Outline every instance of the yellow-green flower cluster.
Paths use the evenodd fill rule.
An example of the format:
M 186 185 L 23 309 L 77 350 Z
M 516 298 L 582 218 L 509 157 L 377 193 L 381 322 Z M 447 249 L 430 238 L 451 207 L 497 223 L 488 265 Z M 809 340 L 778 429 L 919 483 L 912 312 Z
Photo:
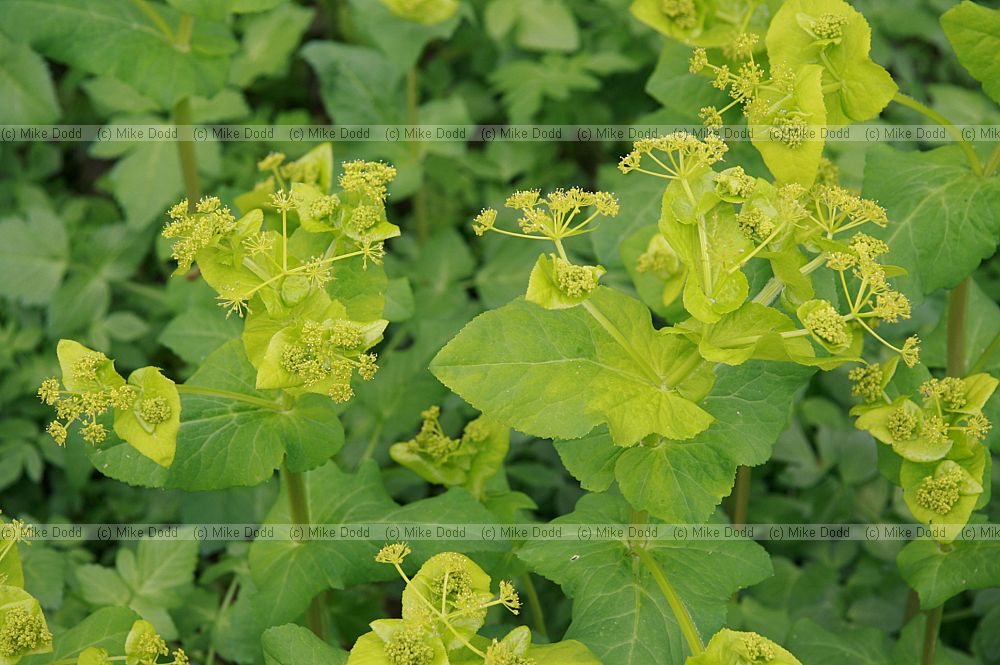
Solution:
M 505 200 L 505 207 L 518 211 L 522 214 L 518 220 L 519 234 L 496 227 L 497 211 L 491 208 L 484 209 L 473 219 L 473 229 L 479 237 L 490 231 L 518 237 L 558 240 L 590 232 L 590 225 L 598 216 L 615 217 L 619 211 L 619 200 L 610 192 L 585 190 L 577 187 L 566 189 L 556 189 L 543 197 L 539 190 L 524 190 L 513 193 Z M 578 216 L 586 209 L 592 210 L 584 219 L 577 221 Z
M 24 607 L 14 606 L 4 612 L 0 629 L 0 657 L 14 661 L 24 654 L 36 650 L 52 641 L 52 636 L 40 614 L 31 614 Z
M 125 384 L 109 387 L 100 387 L 96 371 L 111 362 L 103 353 L 91 351 L 86 353 L 73 364 L 72 371 L 74 380 L 87 382 L 95 385 L 94 389 L 78 392 L 66 390 L 54 376 L 43 381 L 37 393 L 42 402 L 50 406 L 55 406 L 57 418 L 47 426 L 47 432 L 58 445 L 65 444 L 69 426 L 79 419 L 84 440 L 95 445 L 103 442 L 107 435 L 107 427 L 96 421 L 110 408 L 124 410 L 132 407 L 138 396 L 137 390 L 132 386 Z M 146 410 L 155 416 L 163 415 L 159 421 L 146 421 L 154 425 L 170 417 L 170 409 L 165 400 L 161 404 L 155 401 Z
M 842 315 L 827 301 L 822 301 L 821 305 L 812 310 L 803 321 L 803 325 L 814 335 L 832 346 L 839 347 L 847 346 L 851 340 L 850 330 Z
M 956 466 L 939 475 L 925 477 L 916 492 L 916 500 L 919 505 L 940 515 L 947 515 L 961 496 L 960 487 L 964 479 L 964 475 L 960 467 Z
M 363 194 L 374 201 L 383 202 L 386 198 L 388 185 L 395 177 L 397 173 L 395 168 L 385 163 L 357 160 L 349 162 L 344 162 L 342 166 L 343 172 L 339 178 L 340 187 L 348 192 Z
M 881 400 L 883 395 L 883 386 L 884 372 L 881 364 L 875 363 L 852 369 L 849 373 L 849 379 L 853 382 L 852 395 L 856 397 L 861 397 L 867 402 L 875 402 Z
M 376 355 L 358 352 L 365 343 L 363 329 L 359 324 L 346 320 L 319 322 L 307 319 L 302 325 L 296 342 L 287 344 L 282 351 L 280 362 L 282 369 L 297 376 L 307 388 L 330 378 L 331 384 L 327 394 L 336 402 L 345 402 L 354 395 L 350 381 L 355 371 L 365 381 L 373 379 L 378 369 Z
M 171 221 L 164 227 L 162 234 L 165 238 L 175 239 L 172 248 L 172 258 L 178 262 L 178 272 L 189 270 L 199 251 L 213 244 L 236 228 L 236 219 L 227 206 L 222 208 L 220 200 L 216 197 L 204 197 L 197 203 L 195 212 L 189 212 L 189 203 L 186 199 L 173 206 L 168 212 Z
M 425 455 L 438 464 L 443 463 L 459 450 L 461 441 L 447 436 L 442 430 L 439 419 L 440 415 L 440 407 L 432 406 L 421 413 L 422 423 L 419 432 L 406 445 L 415 453 Z
M 597 287 L 602 271 L 594 266 L 575 265 L 558 257 L 554 257 L 555 279 L 556 286 L 566 295 L 572 298 L 580 298 L 589 295 Z
M 625 174 L 635 171 L 669 179 L 682 178 L 697 169 L 710 166 L 722 160 L 729 147 L 716 134 L 710 134 L 701 140 L 689 132 L 680 131 L 653 138 L 641 139 L 633 143 L 633 150 L 622 157 L 618 169 Z M 647 158 L 655 164 L 654 170 L 645 169 L 643 158 Z

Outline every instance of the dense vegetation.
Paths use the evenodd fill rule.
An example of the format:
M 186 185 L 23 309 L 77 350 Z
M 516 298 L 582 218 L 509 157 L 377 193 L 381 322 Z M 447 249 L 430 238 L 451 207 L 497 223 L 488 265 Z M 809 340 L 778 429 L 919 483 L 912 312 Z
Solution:
M 0 202 L 0 529 L 0 665 L 224 663 L 391 665 L 684 664 L 691 665 L 1000 664 L 1000 537 L 986 537 L 1000 516 L 992 495 L 1000 364 L 1000 142 L 987 129 L 1000 120 L 1000 8 L 945 0 L 381 0 L 6 0 L 0 4 Z M 464 538 L 313 538 L 299 529 L 178 538 L 32 538 L 32 526 L 99 524 L 450 525 L 612 525 L 594 537 L 537 539 L 518 529 Z M 385 140 L 365 128 L 403 126 L 685 125 L 699 129 L 586 140 Z M 667 538 L 667 528 L 727 524 L 921 525 L 920 538 Z M 24 126 L 97 125 L 120 140 L 25 140 Z M 291 125 L 354 126 L 358 140 L 283 140 L 267 132 Z M 171 126 L 255 126 L 251 140 L 173 140 Z M 163 141 L 116 133 L 129 126 L 166 128 Z M 884 130 L 902 125 L 930 128 L 925 137 Z M 857 140 L 826 140 L 826 128 L 852 131 Z M 722 140 L 736 126 L 750 140 Z

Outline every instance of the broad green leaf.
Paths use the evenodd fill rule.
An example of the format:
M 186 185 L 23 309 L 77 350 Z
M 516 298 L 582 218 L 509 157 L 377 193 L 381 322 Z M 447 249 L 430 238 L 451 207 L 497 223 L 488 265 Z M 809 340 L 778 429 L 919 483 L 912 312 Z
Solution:
M 0 110 L 0 124 L 20 124 L 27 125 L 52 123 L 58 118 L 60 110 L 48 68 L 44 60 L 35 53 L 26 45 L 13 42 L 0 33 L 0 84 L 0 99 L 4 99 Z
M 228 80 L 238 87 L 245 87 L 258 78 L 265 77 L 281 77 L 287 73 L 289 61 L 301 38 L 314 16 L 313 10 L 290 3 L 281 5 L 268 12 L 249 16 L 243 19 L 243 34 L 239 51 L 234 54 Z
M 607 288 L 598 287 L 585 307 L 549 311 L 521 299 L 475 318 L 436 357 L 430 367 L 438 378 L 482 412 L 514 428 L 538 437 L 571 439 L 581 437 L 598 425 L 606 422 L 616 443 L 627 446 L 652 433 L 684 439 L 708 427 L 712 418 L 692 400 L 703 396 L 703 372 L 696 372 L 677 386 L 663 387 L 672 368 L 694 352 L 689 342 L 659 335 L 652 326 L 649 311 L 637 301 Z M 697 381 L 694 395 L 686 391 L 685 382 Z
M 974 270 L 980 262 L 995 253 L 1000 235 L 1000 217 L 993 212 L 1000 206 L 1000 178 L 983 178 L 973 174 L 957 148 L 945 147 L 922 153 L 906 152 L 880 144 L 869 150 L 866 163 L 863 196 L 879 202 L 887 210 L 889 222 L 885 229 L 871 228 L 868 233 L 888 242 L 890 249 L 885 262 L 903 267 L 909 274 L 894 279 L 895 285 L 913 299 L 942 288 L 952 288 Z
M 11 218 L 0 221 L 0 295 L 22 301 L 28 304 L 43 304 L 49 302 L 58 289 L 67 268 L 69 259 L 69 244 L 63 221 L 53 212 L 37 207 L 30 210 L 24 220 Z
M 29 657 L 22 661 L 22 665 L 39 665 L 57 660 L 75 658 L 88 648 L 104 649 L 112 653 L 121 653 L 127 636 L 138 617 L 133 611 L 123 607 L 109 607 L 98 610 L 55 638 L 53 652 L 45 656 Z
M 265 665 L 343 665 L 348 661 L 346 653 L 329 645 L 306 628 L 292 623 L 267 629 L 261 637 Z
M 197 372 L 182 386 L 182 419 L 174 463 L 168 470 L 158 469 L 155 464 L 122 445 L 109 445 L 87 450 L 95 467 L 107 475 L 135 484 L 183 488 L 189 491 L 256 485 L 271 477 L 276 469 L 283 465 L 294 471 L 303 471 L 321 465 L 343 444 L 343 432 L 338 419 L 336 405 L 325 396 L 304 395 L 295 400 L 279 401 L 277 391 L 259 391 L 255 390 L 256 372 L 245 356 L 241 340 L 231 340 L 208 357 Z M 251 402 L 213 395 L 212 390 L 246 396 Z M 209 394 L 190 394 L 184 387 L 208 391 Z
M 943 14 L 940 19 L 941 25 L 959 60 L 969 73 L 981 83 L 986 93 L 995 101 L 1000 102 L 1000 63 L 996 57 L 1000 44 L 1000 10 L 965 0 Z
M 707 430 L 686 441 L 663 439 L 626 449 L 616 464 L 615 474 L 622 492 L 635 509 L 646 510 L 663 521 L 679 523 L 699 523 L 708 519 L 722 498 L 730 493 L 737 465 L 760 465 L 770 458 L 772 447 L 789 420 L 793 397 L 806 382 L 813 370 L 785 363 L 750 362 L 740 366 L 720 368 L 714 389 L 701 403 L 715 421 Z
M 195 365 L 199 364 L 214 351 L 228 341 L 239 337 L 241 328 L 239 318 L 224 316 L 221 310 L 216 308 L 209 309 L 203 307 L 184 310 L 167 324 L 160 335 L 159 341 L 186 362 Z
M 879 630 L 870 628 L 830 631 L 808 618 L 803 618 L 794 624 L 787 640 L 787 647 L 809 665 L 843 665 L 847 663 L 854 665 L 892 665 L 887 652 L 885 635 Z
M 250 550 L 250 565 L 253 578 L 263 597 L 271 625 L 293 620 L 304 610 L 313 596 L 328 588 L 342 588 L 365 582 L 394 579 L 397 575 L 393 567 L 375 563 L 374 557 L 382 543 L 349 540 L 279 541 L 255 541 Z M 354 474 L 344 473 L 331 462 L 305 475 L 306 494 L 311 522 L 320 525 L 421 522 L 447 524 L 488 523 L 496 519 L 462 489 L 451 489 L 441 495 L 402 506 L 397 505 L 385 491 L 377 466 L 370 462 L 365 464 Z M 432 540 L 410 542 L 413 553 L 406 561 L 407 568 L 417 565 L 445 548 Z M 267 523 L 294 524 L 289 506 L 287 491 L 284 487 L 278 501 L 267 517 Z M 480 542 L 463 543 L 463 552 L 504 549 L 503 543 Z
M 0 22 L 6 32 L 26 41 L 46 56 L 88 72 L 117 78 L 159 103 L 161 109 L 170 109 L 178 100 L 193 95 L 210 96 L 222 89 L 228 72 L 229 54 L 237 47 L 225 25 L 202 19 L 195 21 L 190 45 L 187 49 L 176 47 L 137 3 L 108 0 L 11 0 L 0 5 Z M 153 10 L 158 13 L 164 25 L 175 35 L 179 27 L 180 13 L 166 6 L 156 5 Z M 40 15 L 47 17 L 44 21 L 37 20 Z
M 916 540 L 906 545 L 899 553 L 897 560 L 901 575 L 911 587 L 918 592 L 923 610 L 942 606 L 947 600 L 964 591 L 1000 586 L 1000 542 L 985 540 L 957 540 L 949 546 L 943 546 L 932 540 Z
M 520 19 L 515 30 L 515 40 L 518 46 L 524 49 L 539 51 L 575 51 L 579 46 L 580 41 L 575 19 L 572 12 L 562 0 L 514 0 L 519 3 Z
M 328 115 L 339 124 L 376 124 L 395 121 L 400 118 L 394 109 L 402 108 L 402 96 L 399 88 L 403 73 L 377 50 L 366 47 L 327 42 L 310 42 L 301 49 L 302 57 L 311 65 L 319 79 L 321 96 Z
M 108 606 L 127 606 L 132 591 L 117 572 L 103 566 L 90 564 L 77 567 L 75 574 L 81 596 L 90 604 L 97 607 Z
M 578 640 L 590 648 L 605 665 L 647 665 L 651 663 L 681 663 L 689 653 L 670 607 L 648 568 L 633 554 L 627 536 L 620 540 L 597 538 L 591 541 L 530 541 L 517 553 L 533 570 L 561 586 L 564 592 L 573 599 L 573 618 L 565 638 Z M 633 546 L 642 546 L 650 553 L 686 607 L 700 633 L 706 638 L 723 626 L 730 597 L 736 590 L 757 583 L 772 573 L 768 556 L 757 543 L 741 540 L 682 542 L 661 540 L 640 542 Z M 555 520 L 553 524 L 629 524 L 631 509 L 621 497 L 611 494 L 593 494 L 582 497 L 573 513 Z
M 395 0 L 350 0 L 351 20 L 360 32 L 391 61 L 399 71 L 404 72 L 415 65 L 429 43 L 436 40 L 447 40 L 453 35 L 461 20 L 460 15 L 455 15 L 460 6 L 456 0 L 435 0 L 434 4 L 422 2 L 415 11 L 420 15 L 407 16 L 406 6 L 414 3 Z M 393 11 L 386 5 L 393 1 L 397 6 Z

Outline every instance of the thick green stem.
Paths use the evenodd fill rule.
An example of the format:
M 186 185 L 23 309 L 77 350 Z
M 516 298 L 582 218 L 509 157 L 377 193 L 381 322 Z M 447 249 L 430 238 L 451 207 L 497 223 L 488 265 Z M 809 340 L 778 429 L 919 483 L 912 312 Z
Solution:
M 748 513 L 752 468 L 742 465 L 737 468 L 731 508 L 731 520 L 734 525 L 740 526 L 746 524 Z
M 919 597 L 915 590 L 909 588 L 908 590 L 903 618 L 904 625 L 919 613 L 920 605 Z
M 984 171 L 981 163 L 971 144 L 963 138 L 960 130 L 947 118 L 917 100 L 902 93 L 897 92 L 892 101 L 916 111 L 935 122 L 944 127 L 964 152 L 974 173 L 981 176 Z
M 544 615 L 544 611 L 538 594 L 530 573 L 525 573 L 521 578 L 522 586 L 526 597 L 531 614 L 533 628 L 535 633 L 547 639 L 548 633 Z
M 970 278 L 968 277 L 949 294 L 948 318 L 947 323 L 947 372 L 949 376 L 958 377 L 965 376 L 965 324 L 967 316 L 967 312 Z
M 939 606 L 927 612 L 923 647 L 921 665 L 932 665 L 934 664 L 939 631 L 941 623 L 942 613 L 942 607 Z
M 184 394 L 200 395 L 212 397 L 216 397 L 238 401 L 273 410 L 282 411 L 287 410 L 287 405 L 280 402 L 265 399 L 237 392 L 184 384 L 178 384 L 176 387 L 179 393 Z
M 178 140 L 178 147 L 182 174 L 189 210 L 194 211 L 197 202 L 201 195 L 200 191 L 194 142 L 190 140 Z M 189 127 L 193 124 L 190 103 L 190 98 L 184 98 L 175 105 L 174 112 L 175 125 Z
M 406 103 L 407 123 L 412 126 L 417 125 L 419 121 L 420 92 L 419 71 L 416 64 L 406 72 Z M 413 208 L 418 235 L 421 241 L 425 241 L 429 233 L 428 222 L 426 189 L 422 178 L 420 186 L 414 195 Z M 413 141 L 411 147 L 414 157 L 418 162 L 422 162 L 422 145 L 420 141 Z
M 988 177 L 993 175 L 1000 166 L 1000 142 L 998 142 L 991 153 L 984 167 L 983 174 Z
M 311 522 L 309 507 L 308 494 L 303 474 L 289 471 L 284 465 L 281 472 L 289 500 L 290 517 L 293 524 L 307 527 Z M 325 639 L 326 628 L 324 594 L 320 593 L 312 599 L 307 612 L 307 622 L 309 629 L 321 639 Z M 306 534 L 302 533 L 298 542 L 305 538 Z
M 633 550 L 650 573 L 666 599 L 692 654 L 696 656 L 704 652 L 705 648 L 701 637 L 691 615 L 683 601 L 674 589 L 653 556 L 640 545 L 636 545 Z

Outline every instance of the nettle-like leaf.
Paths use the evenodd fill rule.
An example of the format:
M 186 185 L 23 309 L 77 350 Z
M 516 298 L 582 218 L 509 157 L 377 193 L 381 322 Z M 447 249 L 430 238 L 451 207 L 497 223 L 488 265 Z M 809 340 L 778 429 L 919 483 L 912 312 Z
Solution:
M 783 4 L 772 20 L 766 38 L 768 56 L 772 64 L 787 65 L 797 70 L 804 65 L 818 64 L 822 70 L 821 86 L 825 97 L 826 123 L 833 125 L 848 124 L 853 121 L 863 121 L 877 116 L 896 93 L 897 87 L 888 72 L 870 59 L 871 29 L 864 17 L 843 0 L 790 0 Z
M 229 56 L 237 46 L 225 25 L 205 19 L 196 20 L 188 48 L 178 48 L 139 5 L 108 0 L 12 0 L 0 6 L 0 22 L 10 34 L 15 34 L 46 56 L 88 72 L 117 78 L 154 100 L 164 109 L 171 109 L 176 101 L 192 95 L 211 96 L 224 86 L 228 72 Z M 172 8 L 157 4 L 155 10 L 173 33 L 178 32 L 181 13 Z M 36 20 L 41 13 L 47 17 L 45 21 Z
M 1000 46 L 1000 10 L 983 6 L 968 0 L 964 0 L 950 9 L 941 16 L 941 25 L 959 60 L 972 76 L 982 83 L 984 91 L 995 101 L 1000 102 L 1000 64 L 995 56 Z
M 86 652 L 92 653 L 101 650 L 111 653 L 121 653 L 126 639 L 138 617 L 134 611 L 124 607 L 105 607 L 91 614 L 64 632 L 60 633 L 54 642 L 52 653 L 43 659 L 28 658 L 25 663 L 41 663 L 79 658 Z
M 749 362 L 741 366 L 720 368 L 715 386 L 702 403 L 715 420 L 707 430 L 684 442 L 659 437 L 629 448 L 615 446 L 606 432 L 599 430 L 581 439 L 555 442 L 557 449 L 568 470 L 590 491 L 604 491 L 616 478 L 623 494 L 633 506 L 669 523 L 700 523 L 708 519 L 723 497 L 730 493 L 737 466 L 762 464 L 770 457 L 772 446 L 788 422 L 793 395 L 806 383 L 813 370 L 784 363 Z
M 0 75 L 0 97 L 5 101 L 0 113 L 0 124 L 43 124 L 53 122 L 59 117 L 59 106 L 48 69 L 44 61 L 28 46 L 11 41 L 7 36 L 0 34 L 0 57 L 5 65 Z
M 178 445 L 174 461 L 169 469 L 158 468 L 123 445 L 108 445 L 88 449 L 88 456 L 102 473 L 129 483 L 155 487 L 178 487 L 189 491 L 256 485 L 271 477 L 276 469 L 284 465 L 291 470 L 301 472 L 321 465 L 343 445 L 343 433 L 335 405 L 327 397 L 309 394 L 294 398 L 279 398 L 277 391 L 259 391 L 255 388 L 256 372 L 246 357 L 241 340 L 231 340 L 208 357 L 199 369 L 185 384 L 181 400 L 182 420 L 177 437 Z
M 930 609 L 942 606 L 947 600 L 964 591 L 1000 586 L 1000 543 L 992 541 L 960 540 L 944 547 L 933 540 L 921 539 L 907 544 L 898 554 L 897 561 L 902 576 L 919 595 L 922 609 Z M 985 525 L 976 525 L 979 529 Z
M 192 583 L 197 562 L 198 544 L 194 541 L 141 540 L 136 551 L 124 548 L 118 550 L 114 569 L 92 564 L 81 566 L 75 570 L 82 597 L 94 606 L 116 605 L 129 607 L 156 626 L 157 631 L 168 639 L 176 639 L 179 634 L 169 611 L 180 607 Z
M 898 287 L 912 297 L 928 294 L 940 288 L 952 288 L 974 270 L 980 262 L 995 253 L 1000 235 L 1000 217 L 993 213 L 1000 205 L 1000 178 L 983 178 L 974 174 L 957 148 L 945 147 L 925 152 L 906 152 L 880 144 L 869 151 L 866 161 L 863 195 L 878 201 L 886 210 L 890 223 L 884 229 L 872 229 L 871 234 L 887 242 L 890 249 L 887 261 L 905 268 L 907 275 L 897 278 Z
M 588 303 L 598 313 L 593 315 L 584 307 L 550 311 L 520 299 L 473 319 L 435 358 L 430 368 L 438 378 L 482 412 L 514 428 L 538 437 L 571 439 L 582 436 L 606 422 L 616 443 L 628 446 L 653 433 L 680 439 L 691 437 L 711 424 L 712 417 L 696 404 L 711 385 L 711 375 L 706 367 L 685 375 L 675 371 L 686 361 L 695 369 L 699 360 L 694 345 L 676 337 L 663 337 L 652 327 L 649 311 L 641 303 L 614 290 L 597 287 Z
M 753 542 L 736 540 L 687 542 L 644 540 L 640 533 L 632 539 L 627 534 L 619 540 L 598 538 L 592 541 L 530 541 L 517 553 L 533 570 L 556 583 L 573 599 L 573 620 L 565 636 L 586 644 L 605 665 L 643 665 L 654 662 L 681 663 L 689 653 L 680 629 L 669 606 L 650 569 L 634 555 L 633 548 L 643 547 L 667 578 L 688 611 L 698 631 L 703 635 L 713 635 L 724 624 L 728 600 L 736 590 L 757 583 L 771 574 L 770 560 L 763 549 Z M 554 520 L 553 524 L 629 524 L 632 509 L 621 497 L 613 494 L 595 494 L 582 497 L 573 513 Z
M 847 662 L 856 665 L 891 665 L 885 642 L 885 636 L 882 631 L 874 628 L 852 629 L 839 629 L 835 632 L 831 632 L 811 619 L 803 618 L 794 624 L 787 639 L 787 647 L 810 665 L 842 665 Z
M 314 595 L 329 588 L 340 588 L 371 581 L 392 579 L 396 574 L 391 568 L 373 561 L 378 547 L 366 541 L 349 540 L 260 541 L 254 543 L 250 551 L 251 572 L 264 604 L 270 625 L 294 620 L 304 609 Z M 418 522 L 441 524 L 490 523 L 496 519 L 463 489 L 454 488 L 436 497 L 399 507 L 387 493 L 376 465 L 367 462 L 356 474 L 347 474 L 331 463 L 305 475 L 306 492 L 310 518 L 317 525 Z M 268 515 L 267 522 L 282 524 L 294 523 L 288 504 L 287 491 L 283 490 L 278 502 Z M 424 561 L 439 550 L 434 540 L 412 541 L 413 560 Z M 502 543 L 481 542 L 468 544 L 464 551 L 497 551 L 507 547 Z

